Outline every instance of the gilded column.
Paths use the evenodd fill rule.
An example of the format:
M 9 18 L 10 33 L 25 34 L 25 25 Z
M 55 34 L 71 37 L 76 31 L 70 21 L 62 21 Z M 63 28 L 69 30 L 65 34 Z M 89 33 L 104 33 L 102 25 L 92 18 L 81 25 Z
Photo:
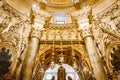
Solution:
M 47 22 L 48 18 L 50 18 L 50 15 L 46 12 L 42 10 L 40 10 L 33 8 L 31 11 L 31 16 L 32 30 L 31 31 L 29 43 L 27 51 L 25 57 L 22 68 L 20 76 L 20 80 L 31 80 L 32 78 L 33 70 L 36 57 L 37 54 L 39 50 L 38 51 L 39 47 L 39 43 L 40 39 L 42 36 L 41 30 L 42 31 L 43 30 L 46 23 L 44 22 Z
M 79 27 L 79 30 L 83 31 L 82 32 L 82 34 L 85 44 L 89 58 L 93 72 L 94 76 L 96 79 L 97 80 L 107 80 L 107 76 L 104 69 L 102 62 L 99 55 L 97 51 L 94 43 L 92 34 L 91 29 L 92 26 L 90 21 L 91 21 L 92 12 L 91 7 L 87 6 L 88 7 L 84 7 L 83 9 L 76 12 L 72 13 L 72 16 L 76 17 Z

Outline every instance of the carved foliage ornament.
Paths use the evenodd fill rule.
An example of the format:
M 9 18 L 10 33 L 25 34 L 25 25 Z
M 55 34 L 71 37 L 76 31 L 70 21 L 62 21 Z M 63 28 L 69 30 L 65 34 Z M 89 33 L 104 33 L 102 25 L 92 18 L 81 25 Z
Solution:
M 42 37 L 42 31 L 40 29 L 32 28 L 31 32 L 32 30 L 30 37 L 35 37 L 39 39 Z
M 116 42 L 112 42 L 109 46 L 107 50 L 106 57 L 107 66 L 110 74 L 114 74 L 113 73 L 115 70 L 118 74 L 120 70 L 119 64 L 120 66 L 119 62 L 120 58 L 119 52 L 120 46 L 119 48 L 120 44 L 118 41 L 114 41 Z

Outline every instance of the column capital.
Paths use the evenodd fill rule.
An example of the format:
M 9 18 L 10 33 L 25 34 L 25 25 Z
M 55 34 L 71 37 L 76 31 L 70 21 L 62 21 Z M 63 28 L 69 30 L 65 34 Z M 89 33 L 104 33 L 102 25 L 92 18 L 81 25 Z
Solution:
M 83 38 L 88 37 L 92 37 L 92 33 L 90 28 L 86 28 L 82 29 L 82 36 Z
M 32 27 L 31 32 L 30 38 L 31 36 L 31 38 L 34 37 L 40 39 L 42 36 L 42 32 L 43 30 Z
M 51 15 L 47 12 L 36 7 L 32 7 L 30 14 L 31 25 L 32 25 L 31 33 L 30 37 L 35 37 L 40 39 L 42 36 L 42 31 L 44 30 L 44 26 L 48 23 L 51 17 Z
M 51 14 L 50 14 L 47 12 L 38 8 L 34 8 L 34 6 L 31 10 L 30 16 L 31 22 L 33 26 L 40 29 L 44 28 L 45 25 L 49 22 L 51 18 Z
M 84 38 L 90 36 L 92 36 L 91 30 L 90 27 L 91 29 L 91 24 L 92 12 L 92 8 L 89 6 L 84 7 L 83 9 L 76 11 L 70 14 L 74 17 L 75 20 L 76 18 L 79 28 L 78 26 L 78 30 L 81 30 L 82 32 L 83 39 Z
M 90 18 L 90 17 L 92 14 L 92 8 L 89 6 L 85 6 L 87 7 L 83 7 L 82 9 L 75 11 L 71 13 L 71 16 L 78 20 L 80 19 L 78 18 L 84 18 L 82 17 L 86 18 Z
M 35 15 L 39 15 L 47 19 L 51 17 L 51 16 L 52 15 L 47 12 L 38 8 L 36 8 L 32 7 L 33 13 Z
M 89 27 L 90 22 L 91 24 L 92 12 L 92 8 L 89 6 L 84 7 L 83 9 L 76 11 L 72 13 L 71 14 L 72 18 L 73 16 L 75 20 L 76 19 L 79 26 L 79 29 L 82 29 L 86 27 Z

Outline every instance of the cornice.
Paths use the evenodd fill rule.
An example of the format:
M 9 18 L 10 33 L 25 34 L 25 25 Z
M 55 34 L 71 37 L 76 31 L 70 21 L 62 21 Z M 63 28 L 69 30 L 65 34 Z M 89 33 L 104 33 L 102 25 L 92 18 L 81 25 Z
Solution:
M 103 31 L 117 39 L 120 39 L 120 34 L 119 33 L 114 31 L 114 30 L 111 29 L 111 30 L 106 27 L 106 25 L 110 27 L 111 26 L 105 23 L 100 23 L 105 25 L 100 26 L 100 27 Z
M 115 1 L 114 3 L 110 5 L 102 11 L 94 15 L 96 16 L 100 19 L 106 18 L 105 17 L 110 15 L 118 9 L 120 9 L 120 5 L 116 4 L 120 1 Z
M 20 19 L 25 21 L 28 20 L 28 16 L 25 14 L 23 14 L 11 6 L 4 0 L 3 1 L 2 0 L 3 4 L 1 7 L 4 11 L 8 11 L 9 13 L 15 15 L 13 16 L 17 16 L 21 18 Z
M 116 38 L 119 39 L 120 39 L 120 35 L 119 35 L 115 33 L 111 32 L 108 30 L 102 27 L 100 27 L 102 30 L 110 35 L 111 35 Z
M 53 40 L 46 40 L 48 41 L 44 40 L 40 40 L 40 44 L 51 44 L 52 45 L 53 44 Z M 80 44 L 78 43 L 83 44 L 84 44 L 84 41 L 82 40 L 72 40 L 72 43 L 75 44 Z M 62 43 L 68 45 L 66 44 L 71 44 L 71 40 L 63 40 Z M 56 40 L 55 39 L 54 44 L 61 44 L 61 40 Z
M 45 5 L 48 7 L 59 9 L 62 9 L 69 8 L 74 6 L 74 4 L 70 3 L 60 4 L 56 4 L 50 3 Z
M 51 14 L 50 14 L 46 11 L 39 9 L 33 9 L 34 12 L 32 13 L 35 15 L 39 15 L 40 17 L 44 17 L 46 20 L 50 18 L 51 16 Z
M 38 27 L 40 29 L 44 27 L 42 26 L 48 26 L 48 24 L 52 16 L 52 15 L 45 11 L 40 9 L 32 8 L 30 13 L 31 23 L 34 24 L 34 27 Z
M 53 23 L 49 24 L 49 26 L 45 26 L 46 29 L 69 29 L 78 28 L 78 26 L 79 25 L 70 23 L 66 24 L 51 24 Z
M 75 11 L 71 13 L 71 16 L 77 19 L 80 17 L 87 16 L 91 15 L 90 11 L 91 13 L 91 7 L 89 6 L 87 6 L 82 9 Z

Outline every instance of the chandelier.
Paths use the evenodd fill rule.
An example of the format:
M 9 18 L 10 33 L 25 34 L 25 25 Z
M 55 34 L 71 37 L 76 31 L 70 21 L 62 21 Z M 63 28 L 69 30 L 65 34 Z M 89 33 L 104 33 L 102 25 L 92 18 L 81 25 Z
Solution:
M 55 53 L 54 52 L 55 47 L 54 43 L 54 39 L 53 41 L 53 45 L 52 52 L 52 62 L 51 60 L 50 65 L 51 69 L 54 69 L 55 65 L 54 58 Z
M 73 49 L 73 45 L 72 36 L 71 38 L 71 42 L 72 54 L 71 53 L 73 60 L 73 65 L 72 65 L 74 70 L 77 71 L 78 70 L 78 66 L 77 61 L 75 57 L 75 54 Z
M 61 52 L 59 56 L 59 60 L 60 64 L 63 64 L 64 60 L 64 57 L 62 47 L 62 40 L 61 42 Z

